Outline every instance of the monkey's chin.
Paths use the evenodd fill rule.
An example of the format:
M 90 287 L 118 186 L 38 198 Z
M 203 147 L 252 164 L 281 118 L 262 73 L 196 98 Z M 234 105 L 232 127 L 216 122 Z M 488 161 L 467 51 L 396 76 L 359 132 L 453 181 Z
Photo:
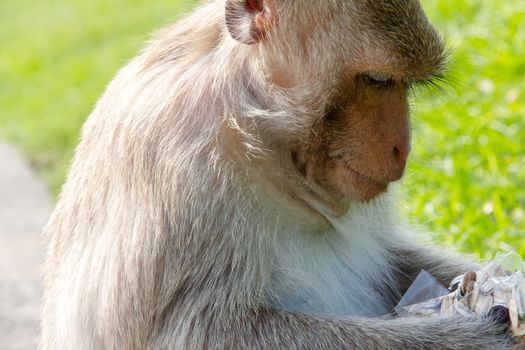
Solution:
M 388 184 L 363 175 L 349 167 L 342 166 L 338 166 L 329 170 L 328 181 L 335 190 L 341 194 L 362 202 L 369 202 L 381 194 L 388 190 Z

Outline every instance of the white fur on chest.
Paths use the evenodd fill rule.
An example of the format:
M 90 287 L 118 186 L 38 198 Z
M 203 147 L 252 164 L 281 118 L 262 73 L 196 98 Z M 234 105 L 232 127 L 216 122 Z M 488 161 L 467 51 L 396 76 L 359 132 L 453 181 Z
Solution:
M 391 261 L 385 248 L 385 238 L 388 242 L 389 230 L 394 229 L 368 216 L 350 215 L 344 219 L 337 220 L 332 223 L 334 228 L 326 232 L 302 232 L 291 229 L 284 233 L 279 233 L 274 248 L 274 267 L 270 284 L 267 290 L 268 303 L 274 307 L 290 311 L 309 313 L 337 315 L 376 316 L 388 314 L 391 308 L 386 301 L 390 299 L 386 294 L 392 292 L 388 289 L 392 279 Z

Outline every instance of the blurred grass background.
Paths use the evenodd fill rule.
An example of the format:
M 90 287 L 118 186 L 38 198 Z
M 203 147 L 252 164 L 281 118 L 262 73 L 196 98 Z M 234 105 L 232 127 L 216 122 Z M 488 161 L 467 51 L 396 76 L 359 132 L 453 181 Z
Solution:
M 498 251 L 516 251 L 525 256 L 525 0 L 494 1 L 476 0 L 422 0 L 428 15 L 453 49 L 450 83 L 439 90 L 432 89 L 416 91 L 414 98 L 413 126 L 415 131 L 412 160 L 401 191 L 403 195 L 402 207 L 414 223 L 434 233 L 437 242 L 490 258 Z M 78 138 L 80 127 L 107 83 L 121 66 L 138 52 L 150 33 L 191 10 L 196 1 L 186 0 L 56 0 L 52 1 L 2 0 L 0 4 L 0 138 L 15 144 L 25 152 L 57 195 Z

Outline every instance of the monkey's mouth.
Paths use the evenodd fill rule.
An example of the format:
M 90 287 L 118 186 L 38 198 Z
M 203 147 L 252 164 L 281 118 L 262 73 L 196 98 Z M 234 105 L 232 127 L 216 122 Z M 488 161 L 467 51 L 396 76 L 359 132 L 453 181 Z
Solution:
M 328 181 L 334 188 L 344 195 L 349 196 L 363 202 L 367 202 L 373 199 L 382 193 L 387 192 L 389 181 L 380 180 L 366 175 L 356 170 L 347 164 L 337 166 L 330 172 Z
M 382 181 L 365 175 L 352 168 L 351 166 L 347 165 L 345 167 L 347 171 L 351 173 L 352 175 L 365 182 L 367 182 L 372 185 L 386 186 L 390 183 L 387 181 Z

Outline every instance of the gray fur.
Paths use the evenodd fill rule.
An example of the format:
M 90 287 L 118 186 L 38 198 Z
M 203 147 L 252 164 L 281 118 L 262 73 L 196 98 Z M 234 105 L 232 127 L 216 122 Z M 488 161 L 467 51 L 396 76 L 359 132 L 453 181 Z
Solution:
M 349 212 L 337 214 L 328 195 L 300 177 L 291 164 L 289 144 L 307 139 L 326 106 L 340 70 L 343 55 L 351 66 L 362 60 L 412 66 L 415 80 L 441 67 L 439 40 L 424 17 L 416 1 L 278 1 L 279 19 L 259 46 L 246 46 L 232 39 L 225 25 L 225 1 L 211 1 L 163 32 L 112 81 L 83 128 L 82 137 L 59 200 L 44 233 L 48 247 L 44 292 L 41 349 L 354 349 L 505 349 L 510 346 L 488 320 L 403 319 L 385 318 L 417 272 L 424 267 L 445 282 L 468 268 L 467 264 L 414 244 L 395 215 L 395 200 L 388 193 L 367 204 L 349 201 Z M 377 25 L 358 14 L 373 16 L 384 9 L 412 28 L 413 33 L 398 33 L 385 18 Z M 406 41 L 394 56 L 380 41 Z M 316 24 L 306 38 L 295 27 L 312 19 Z M 267 83 L 274 72 L 285 79 L 289 86 Z M 358 23 L 365 21 L 372 30 Z

